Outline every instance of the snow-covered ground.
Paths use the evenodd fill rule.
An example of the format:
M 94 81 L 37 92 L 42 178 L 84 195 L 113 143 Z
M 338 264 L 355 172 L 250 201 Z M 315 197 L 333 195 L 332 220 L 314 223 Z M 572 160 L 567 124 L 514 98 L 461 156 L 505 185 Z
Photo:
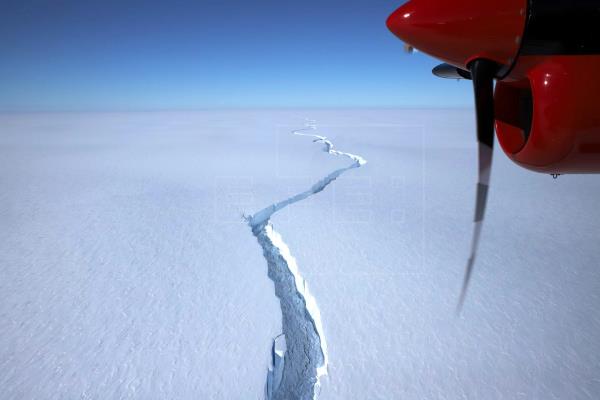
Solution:
M 263 399 L 273 339 L 282 332 L 282 313 L 261 245 L 242 216 L 250 217 L 266 207 L 306 191 L 328 175 L 353 163 L 323 151 L 323 144 L 290 132 L 303 127 L 307 118 L 317 120 L 317 134 L 328 137 L 338 150 L 361 156 L 369 163 L 348 170 L 322 190 L 271 215 L 270 221 L 290 251 L 319 311 L 327 354 L 327 375 L 321 379 L 319 399 L 596 399 L 600 397 L 600 245 L 599 179 L 594 176 L 564 176 L 557 179 L 519 169 L 497 150 L 488 213 L 478 260 L 463 313 L 457 319 L 455 308 L 469 251 L 476 173 L 473 113 L 469 110 L 251 110 L 234 111 L 110 114 L 0 114 L 0 399 Z

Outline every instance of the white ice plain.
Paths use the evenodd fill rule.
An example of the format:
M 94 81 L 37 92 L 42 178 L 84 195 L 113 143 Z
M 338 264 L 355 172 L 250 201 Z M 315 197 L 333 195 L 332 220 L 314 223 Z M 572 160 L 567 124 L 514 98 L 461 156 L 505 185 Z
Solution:
M 270 217 L 290 251 L 317 304 L 327 344 L 328 374 L 321 379 L 319 399 L 596 399 L 600 397 L 600 246 L 599 179 L 594 176 L 563 176 L 557 180 L 517 168 L 497 149 L 487 218 L 476 268 L 463 313 L 458 319 L 454 313 L 469 247 L 476 175 L 473 115 L 470 110 L 268 110 L 111 114 L 5 114 L 0 116 L 0 382 L 1 399 L 264 399 L 273 338 L 282 332 L 282 312 L 262 249 L 243 217 L 306 190 L 335 170 L 349 166 L 348 158 L 331 156 L 309 138 L 290 134 L 309 118 L 317 121 L 319 130 L 341 150 L 362 156 L 370 163 L 344 173 L 322 191 Z

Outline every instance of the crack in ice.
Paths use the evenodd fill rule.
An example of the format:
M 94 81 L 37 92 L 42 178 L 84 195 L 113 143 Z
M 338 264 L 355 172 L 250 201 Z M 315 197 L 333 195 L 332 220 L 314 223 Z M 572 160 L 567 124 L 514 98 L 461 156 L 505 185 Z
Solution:
M 326 137 L 305 132 L 317 130 L 315 121 L 308 121 L 304 128 L 292 131 L 293 135 L 312 137 L 314 142 L 324 144 L 324 151 L 332 155 L 347 157 L 353 161 L 352 165 L 335 170 L 316 183 L 309 189 L 277 203 L 272 204 L 246 219 L 263 250 L 263 254 L 268 264 L 268 276 L 274 283 L 276 296 L 280 299 L 282 314 L 282 334 L 273 341 L 272 359 L 267 378 L 266 391 L 266 400 L 315 400 L 321 377 L 327 375 L 328 367 L 327 347 L 322 325 L 320 313 L 316 300 L 310 293 L 306 282 L 300 274 L 297 264 L 288 247 L 279 234 L 274 230 L 270 220 L 275 213 L 290 205 L 301 201 L 322 191 L 346 171 L 363 166 L 368 162 L 360 156 L 335 150 L 333 144 Z

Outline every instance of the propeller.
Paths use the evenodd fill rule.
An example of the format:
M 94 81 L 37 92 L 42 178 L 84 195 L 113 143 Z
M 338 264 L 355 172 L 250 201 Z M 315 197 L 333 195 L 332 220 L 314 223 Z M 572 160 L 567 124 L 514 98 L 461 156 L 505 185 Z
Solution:
M 477 124 L 478 156 L 478 179 L 476 195 L 476 204 L 470 257 L 467 263 L 462 287 L 457 308 L 457 314 L 460 314 L 464 304 L 477 253 L 487 203 L 493 155 L 494 137 L 494 79 L 498 70 L 498 65 L 490 60 L 478 59 L 469 64 L 469 72 L 458 69 L 447 64 L 443 64 L 434 69 L 434 74 L 445 77 L 449 73 L 455 73 L 464 78 L 461 72 L 468 73 L 473 82 Z
M 524 26 L 526 26 L 529 11 L 525 12 L 522 5 L 528 1 L 515 0 L 496 2 L 477 0 L 470 0 L 458 7 L 450 7 L 447 0 L 408 0 L 389 16 L 386 23 L 390 31 L 401 40 L 427 54 L 434 55 L 448 63 L 440 65 L 433 69 L 433 74 L 442 78 L 457 79 L 469 79 L 473 81 L 477 119 L 477 133 L 479 166 L 474 224 L 470 256 L 466 266 L 466 270 L 457 308 L 459 314 L 464 304 L 476 257 L 487 203 L 494 142 L 494 81 L 498 76 L 500 69 L 511 68 L 512 65 L 499 65 L 504 60 L 510 60 L 510 64 L 518 57 L 521 40 L 514 40 L 515 37 L 522 38 Z M 487 54 L 488 59 L 474 58 L 479 54 Z

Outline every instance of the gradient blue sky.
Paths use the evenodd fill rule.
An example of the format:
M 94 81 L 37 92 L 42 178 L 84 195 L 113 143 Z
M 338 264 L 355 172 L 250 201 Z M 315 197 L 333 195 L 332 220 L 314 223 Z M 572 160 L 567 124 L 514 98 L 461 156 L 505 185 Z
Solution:
M 403 0 L 331 0 L 273 1 L 269 0 L 223 1 L 190 0 L 176 1 L 2 0 L 0 15 L 0 111 L 61 110 L 129 110 L 252 107 L 364 107 L 429 106 L 440 107 L 471 106 L 471 85 L 433 78 L 430 72 L 436 61 L 422 54 L 408 55 L 403 53 L 402 44 L 386 28 L 385 19 Z

